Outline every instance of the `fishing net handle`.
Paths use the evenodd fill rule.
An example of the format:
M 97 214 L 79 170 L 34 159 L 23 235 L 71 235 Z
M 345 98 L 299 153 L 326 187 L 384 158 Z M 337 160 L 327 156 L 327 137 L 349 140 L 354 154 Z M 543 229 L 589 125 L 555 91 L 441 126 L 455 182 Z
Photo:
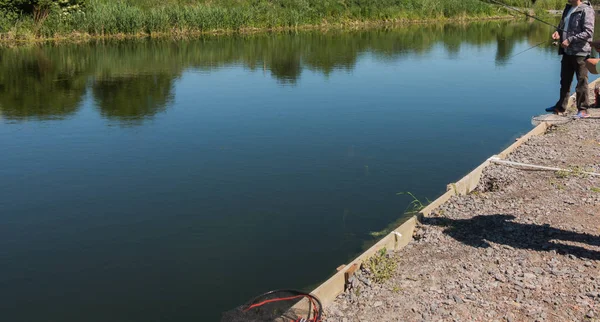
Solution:
M 308 322 L 321 322 L 322 315 L 323 311 L 322 305 L 319 299 L 311 294 L 295 290 L 287 289 L 281 289 L 279 290 L 273 290 L 260 295 L 247 302 L 243 307 L 243 311 L 247 311 L 265 304 L 271 303 L 277 301 L 291 300 L 299 298 L 308 298 L 311 304 L 312 308 L 312 312 L 308 312 L 313 314 L 313 318 L 307 319 L 297 319 L 296 321 L 301 322 L 305 321 Z M 263 300 L 266 296 L 267 297 L 276 293 L 287 293 L 291 295 L 286 297 Z

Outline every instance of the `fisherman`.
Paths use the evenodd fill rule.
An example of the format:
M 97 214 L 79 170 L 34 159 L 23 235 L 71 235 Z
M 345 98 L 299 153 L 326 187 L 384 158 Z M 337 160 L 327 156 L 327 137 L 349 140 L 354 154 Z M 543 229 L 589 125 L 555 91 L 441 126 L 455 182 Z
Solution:
M 576 96 L 576 104 L 578 111 L 576 117 L 580 118 L 589 117 L 587 110 L 589 106 L 588 83 L 588 66 L 586 66 L 586 61 L 591 55 L 591 43 L 593 36 L 595 17 L 595 12 L 589 2 L 583 2 L 580 0 L 568 0 L 558 27 L 552 35 L 552 39 L 560 41 L 559 50 L 559 55 L 563 56 L 561 62 L 561 68 L 560 97 L 556 104 L 546 109 L 547 112 L 552 112 L 556 114 L 561 114 L 565 112 L 568 104 L 570 89 L 573 79 L 574 73 L 577 77 Z

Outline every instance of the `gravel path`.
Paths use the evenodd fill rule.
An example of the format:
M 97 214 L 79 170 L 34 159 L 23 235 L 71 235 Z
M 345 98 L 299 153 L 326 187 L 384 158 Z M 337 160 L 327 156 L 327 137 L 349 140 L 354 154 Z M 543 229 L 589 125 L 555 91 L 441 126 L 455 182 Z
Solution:
M 600 172 L 600 120 L 577 120 L 551 128 L 546 134 L 533 138 L 510 155 L 507 160 L 563 168 L 572 167 L 576 173 L 522 170 L 502 165 L 491 165 L 485 170 L 477 190 L 466 196 L 455 196 L 418 225 L 412 242 L 397 253 L 388 253 L 387 257 L 393 261 L 392 277 L 383 282 L 374 283 L 374 275 L 364 267 L 352 279 L 351 287 L 326 309 L 326 321 L 600 321 L 600 177 L 581 175 L 580 170 Z M 600 110 L 592 109 L 593 116 L 600 116 Z

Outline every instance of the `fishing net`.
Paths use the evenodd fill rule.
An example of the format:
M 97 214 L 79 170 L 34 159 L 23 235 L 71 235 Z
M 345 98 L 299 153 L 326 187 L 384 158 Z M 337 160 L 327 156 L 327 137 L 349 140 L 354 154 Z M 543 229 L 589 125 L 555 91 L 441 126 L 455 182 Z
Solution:
M 295 290 L 276 290 L 261 295 L 253 299 L 247 303 L 223 314 L 220 322 L 263 322 L 267 321 L 282 322 L 321 322 L 322 308 L 320 301 L 315 296 Z

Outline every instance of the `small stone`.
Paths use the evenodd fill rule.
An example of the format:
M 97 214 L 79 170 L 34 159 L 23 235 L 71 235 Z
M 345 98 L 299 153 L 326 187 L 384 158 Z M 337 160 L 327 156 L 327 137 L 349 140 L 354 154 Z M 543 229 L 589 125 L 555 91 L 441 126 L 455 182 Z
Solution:
M 534 267 L 532 270 L 533 273 L 539 275 L 543 274 L 543 269 L 542 269 L 538 267 Z
M 593 298 L 598 297 L 600 297 L 600 292 L 589 292 L 585 294 L 587 295 L 586 296 Z
M 453 298 L 456 303 L 461 304 L 465 302 L 458 296 L 457 295 L 453 295 Z
M 383 302 L 381 301 L 376 301 L 373 305 L 374 307 L 378 307 L 383 305 Z
M 586 317 L 591 319 L 592 317 L 593 319 L 595 315 L 593 311 L 591 309 L 586 315 Z

